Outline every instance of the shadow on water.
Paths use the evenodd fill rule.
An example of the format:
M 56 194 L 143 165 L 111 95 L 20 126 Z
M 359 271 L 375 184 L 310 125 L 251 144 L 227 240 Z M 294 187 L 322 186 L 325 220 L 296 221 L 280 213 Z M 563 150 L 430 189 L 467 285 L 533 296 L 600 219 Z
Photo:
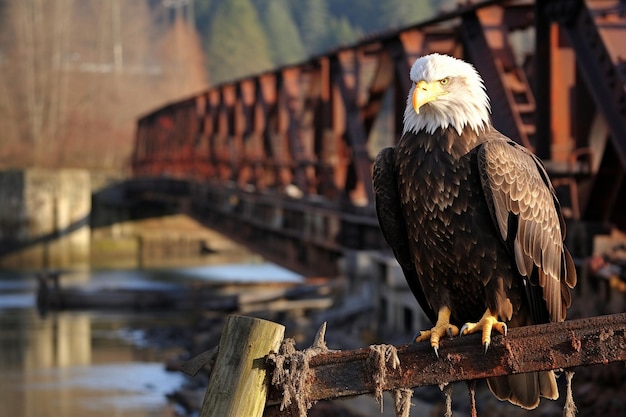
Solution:
M 0 241 L 0 257 L 26 249 L 40 244 L 52 242 L 70 234 L 90 224 L 90 216 L 86 216 L 64 228 L 48 233 L 37 236 L 27 240 L 5 239 Z
M 93 193 L 91 197 L 91 212 L 84 216 L 72 222 L 65 227 L 25 239 L 11 238 L 20 234 L 17 229 L 11 233 L 11 226 L 18 227 L 18 225 L 3 224 L 6 232 L 4 238 L 0 240 L 0 257 L 15 253 L 31 247 L 52 242 L 69 235 L 85 227 L 97 228 L 108 227 L 123 221 L 134 220 L 139 220 L 176 214 L 180 212 L 178 204 L 172 201 L 167 201 L 146 197 L 138 198 L 139 192 L 137 188 L 130 188 L 133 181 L 114 183 Z M 177 196 L 189 194 L 186 188 L 182 191 L 173 195 Z

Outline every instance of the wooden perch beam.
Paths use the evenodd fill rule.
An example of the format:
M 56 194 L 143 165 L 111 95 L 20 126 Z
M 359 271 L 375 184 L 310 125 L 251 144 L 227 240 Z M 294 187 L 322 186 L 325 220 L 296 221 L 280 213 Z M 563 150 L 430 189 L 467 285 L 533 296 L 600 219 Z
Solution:
M 605 316 L 510 329 L 507 336 L 494 336 L 488 352 L 484 353 L 479 334 L 442 340 L 438 359 L 428 343 L 409 344 L 396 347 L 400 364 L 397 369 L 387 368 L 383 391 L 406 387 L 417 387 L 510 374 L 608 363 L 618 361 L 626 361 L 626 314 Z M 311 401 L 357 395 L 374 392 L 376 387 L 372 377 L 372 365 L 367 361 L 372 350 L 366 348 L 357 350 L 328 352 L 311 357 L 309 362 L 310 370 L 308 380 Z M 278 411 L 282 394 L 272 386 L 264 416 L 282 416 L 291 415 L 288 409 L 283 412 Z

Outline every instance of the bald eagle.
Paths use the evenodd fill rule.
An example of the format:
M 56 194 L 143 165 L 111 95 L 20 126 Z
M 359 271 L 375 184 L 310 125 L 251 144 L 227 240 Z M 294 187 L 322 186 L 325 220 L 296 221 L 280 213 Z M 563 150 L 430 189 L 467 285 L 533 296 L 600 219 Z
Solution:
M 417 59 L 409 72 L 412 83 L 405 110 L 403 135 L 396 146 L 383 149 L 376 158 L 373 177 L 377 214 L 382 232 L 392 249 L 417 300 L 434 325 L 432 329 L 421 332 L 416 338 L 416 342 L 428 340 L 438 356 L 440 338 L 480 332 L 485 350 L 489 347 L 492 329 L 505 335 L 508 327 L 562 321 L 571 302 L 570 290 L 576 283 L 576 271 L 571 257 L 564 245 L 565 225 L 554 190 L 540 160 L 529 151 L 497 131 L 490 121 L 490 103 L 481 77 L 471 64 L 451 56 L 432 54 Z M 554 373 L 550 371 L 488 378 L 488 385 L 496 397 L 529 409 L 537 407 L 541 396 L 555 400 L 559 396 Z

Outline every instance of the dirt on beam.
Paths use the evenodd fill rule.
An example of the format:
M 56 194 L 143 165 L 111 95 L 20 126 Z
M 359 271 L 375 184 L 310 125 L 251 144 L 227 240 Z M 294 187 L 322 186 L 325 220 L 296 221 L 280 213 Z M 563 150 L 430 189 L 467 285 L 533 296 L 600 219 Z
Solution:
M 445 384 L 451 382 L 473 380 L 510 374 L 601 364 L 626 360 L 626 313 L 510 329 L 507 336 L 494 336 L 486 355 L 480 341 L 480 334 L 442 340 L 438 359 L 428 343 L 400 345 L 383 351 L 392 352 L 382 361 L 373 352 L 382 351 L 373 347 L 349 351 L 321 351 L 308 357 L 306 380 L 308 385 L 306 403 L 322 400 L 377 392 L 377 391 Z M 282 389 L 271 386 L 264 416 L 299 416 L 302 410 L 286 409 L 280 411 Z M 289 363 L 289 357 L 285 357 L 281 363 Z

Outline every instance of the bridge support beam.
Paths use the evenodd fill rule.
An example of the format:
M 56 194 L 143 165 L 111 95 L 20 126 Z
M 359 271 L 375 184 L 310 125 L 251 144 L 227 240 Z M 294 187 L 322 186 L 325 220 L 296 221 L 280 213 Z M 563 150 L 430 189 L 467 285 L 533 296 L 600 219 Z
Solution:
M 63 268 L 88 265 L 90 252 L 90 235 L 89 218 L 91 207 L 91 194 L 90 179 L 88 171 L 71 169 L 54 171 L 37 169 L 0 172 L 0 267 L 9 268 Z

